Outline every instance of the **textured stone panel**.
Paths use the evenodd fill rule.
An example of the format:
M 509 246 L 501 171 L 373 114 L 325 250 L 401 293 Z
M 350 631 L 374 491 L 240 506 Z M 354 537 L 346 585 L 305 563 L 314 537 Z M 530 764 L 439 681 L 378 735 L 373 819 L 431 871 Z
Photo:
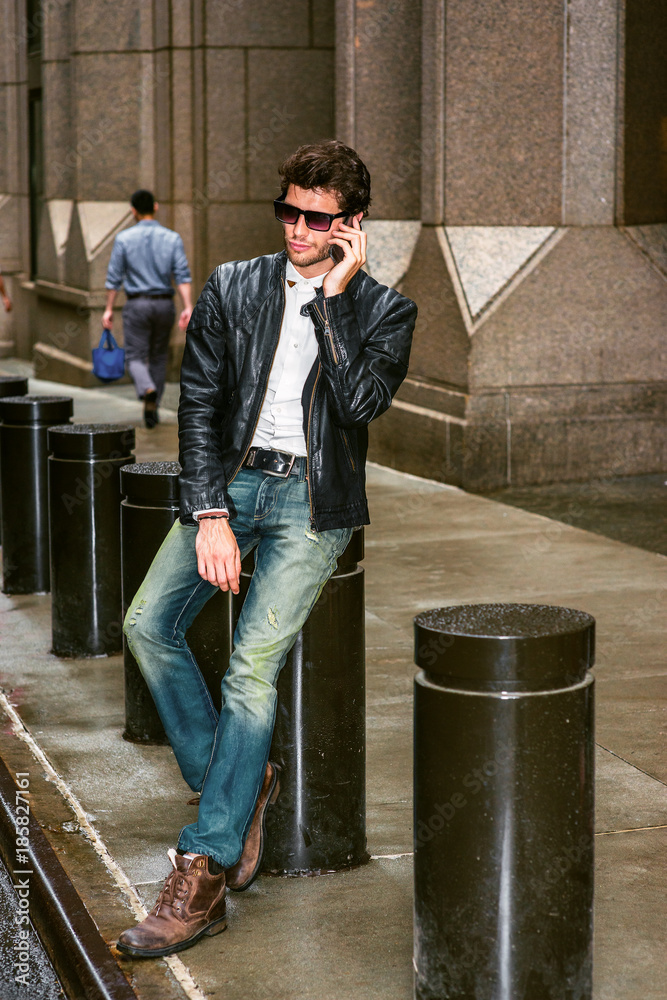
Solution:
M 400 386 L 395 398 L 441 413 L 448 414 L 463 420 L 466 413 L 466 395 L 462 390 L 457 391 L 441 387 L 409 375 Z
M 207 82 L 206 103 L 207 186 L 201 194 L 208 202 L 243 201 L 246 191 L 245 95 L 244 53 L 238 50 L 210 49 L 206 51 L 206 78 Z
M 16 136 L 11 141 L 0 143 L 0 192 L 7 192 L 8 182 L 7 160 L 16 141 Z M 10 88 L 5 84 L 0 83 L 0 135 L 4 136 L 8 136 L 8 123 L 7 104 Z
M 422 408 L 410 409 L 395 400 L 389 410 L 370 424 L 368 459 L 383 465 L 426 478 L 458 485 L 461 481 L 462 454 L 461 449 L 462 425 L 447 419 L 444 415 Z
M 480 326 L 474 335 L 471 362 L 471 386 L 533 385 L 641 381 L 661 380 L 667 378 L 667 359 L 664 331 L 667 327 L 667 291 L 664 280 L 645 257 L 617 229 L 592 228 L 572 229 Z
M 276 252 L 284 248 L 281 229 L 274 219 L 272 204 L 229 205 L 211 205 L 208 214 L 208 231 L 209 235 L 208 262 L 205 279 L 218 264 L 233 260 L 248 259 L 264 254 Z
M 71 44 L 71 25 L 70 21 L 73 4 L 72 0 L 58 0 L 58 3 L 42 3 L 42 9 L 44 20 L 42 31 L 42 43 L 43 61 L 69 59 Z
M 173 48 L 187 48 L 193 44 L 191 0 L 170 0 L 171 18 L 171 44 Z
M 206 4 L 206 30 L 207 44 L 216 46 L 291 47 L 306 47 L 310 44 L 309 0 L 282 0 L 277 11 L 275 0 L 221 0 Z
M 420 4 L 414 0 L 396 0 L 390 4 L 357 4 L 355 16 L 354 65 L 354 144 L 369 170 L 372 178 L 373 214 L 383 219 L 414 219 L 420 217 L 421 137 L 420 119 L 421 105 L 421 41 Z
M 173 163 L 172 164 L 172 191 L 175 200 L 187 200 L 194 199 L 193 158 L 194 154 L 193 133 L 191 116 L 192 100 L 192 53 L 186 50 L 174 50 L 171 54 L 172 67 L 171 86 L 171 97 L 172 113 L 171 130 Z
M 129 204 L 125 202 L 78 202 L 72 216 L 65 254 L 65 284 L 77 288 L 91 289 L 104 287 L 107 267 L 115 234 L 133 223 Z
M 21 241 L 20 236 L 21 209 L 20 200 L 17 196 L 0 195 L 0 260 L 7 270 L 20 270 Z
M 300 144 L 331 137 L 333 133 L 333 53 L 328 51 L 277 50 L 271 51 L 255 49 L 248 52 L 248 149 L 249 199 L 254 200 L 273 200 L 279 191 L 278 164 Z
M 667 75 L 665 69 L 665 53 L 667 49 L 667 5 L 661 0 L 626 0 L 625 47 L 625 93 L 623 120 L 625 124 L 624 149 L 624 184 L 621 217 L 626 226 L 665 222 L 667 218 Z
M 362 224 L 368 235 L 367 246 L 367 257 L 368 273 L 378 281 L 391 287 L 396 287 L 408 270 L 421 227 L 420 221 L 386 220 L 367 219 Z
M 446 20 L 446 166 L 445 217 L 448 225 L 557 225 L 561 219 L 564 6 L 561 0 L 507 0 L 502 5 L 493 0 L 448 0 Z
M 68 238 L 74 202 L 70 199 L 56 200 L 45 201 L 40 220 L 38 243 L 38 273 L 40 277 L 52 282 L 63 283 L 65 279 L 64 266 L 64 254 Z
M 507 449 L 508 440 L 507 427 L 504 422 L 487 420 L 483 423 L 472 420 L 468 420 L 465 426 L 462 484 L 466 490 L 482 490 L 507 485 L 509 481 L 508 474 Z
M 145 90 L 143 86 L 141 56 L 137 54 L 78 55 L 75 60 L 75 88 L 77 107 L 77 125 L 75 153 L 77 157 L 77 194 L 83 200 L 110 200 L 127 199 L 133 191 L 144 184 L 140 168 L 140 137 L 138 124 L 141 119 L 142 104 L 146 101 L 152 102 L 152 89 Z
M 633 227 L 628 227 L 625 231 L 630 237 L 662 272 L 667 278 L 667 223 Z
M 312 14 L 312 44 L 317 47 L 333 47 L 335 43 L 335 0 L 311 0 Z
M 515 275 L 555 230 L 551 227 L 446 227 L 445 231 L 455 262 L 471 315 L 475 317 Z
M 441 225 L 444 221 L 445 137 L 445 57 L 446 53 L 445 0 L 422 0 L 422 110 L 421 115 L 422 137 L 421 212 L 423 223 Z
M 464 388 L 468 381 L 468 362 L 469 340 L 451 279 L 441 251 L 436 228 L 423 226 L 413 255 L 410 268 L 402 285 L 403 293 L 414 300 L 419 308 L 410 361 L 410 374 L 414 377 L 421 376 L 429 380 Z
M 25 59 L 21 57 L 25 49 L 25 30 L 20 31 L 18 22 L 19 5 L 15 3 L 9 3 L 4 5 L 3 13 L 2 32 L 0 32 L 0 83 L 12 83 L 21 81 L 25 79 L 26 71 Z
M 136 0 L 97 0 L 93 3 L 88 0 L 74 0 L 73 17 L 73 49 L 78 52 L 121 52 L 152 48 L 153 43 L 152 32 L 152 4 L 137 3 Z
M 49 198 L 69 198 L 75 195 L 76 157 L 73 148 L 73 134 L 71 108 L 70 62 L 43 64 L 43 106 L 44 178 L 44 197 Z
M 614 224 L 617 110 L 618 0 L 599 0 L 595 3 L 585 0 L 568 0 L 566 127 L 564 193 L 564 223 L 574 225 L 593 225 Z

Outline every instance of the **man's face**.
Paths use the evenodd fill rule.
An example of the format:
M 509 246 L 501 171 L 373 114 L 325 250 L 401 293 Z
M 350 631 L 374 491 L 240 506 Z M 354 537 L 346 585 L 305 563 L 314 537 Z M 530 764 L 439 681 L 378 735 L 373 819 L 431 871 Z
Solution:
M 303 269 L 324 261 L 329 261 L 333 267 L 333 262 L 329 256 L 330 245 L 328 241 L 340 224 L 347 221 L 343 218 L 334 220 L 329 231 L 320 232 L 309 229 L 306 225 L 304 217 L 300 215 L 295 225 L 283 224 L 285 244 L 288 257 L 292 264 Z M 287 203 L 302 209 L 336 214 L 341 211 L 336 196 L 330 192 L 314 189 L 306 189 L 290 184 L 285 199 Z

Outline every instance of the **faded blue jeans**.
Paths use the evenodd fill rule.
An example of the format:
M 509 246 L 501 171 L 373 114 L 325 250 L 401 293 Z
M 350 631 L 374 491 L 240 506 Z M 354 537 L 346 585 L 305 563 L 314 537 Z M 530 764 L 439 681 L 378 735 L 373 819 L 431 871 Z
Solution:
M 304 460 L 299 460 L 298 471 L 281 480 L 257 470 L 241 470 L 229 490 L 239 515 L 231 522 L 242 556 L 255 548 L 255 569 L 234 636 L 234 649 L 222 682 L 222 705 L 219 717 L 185 636 L 189 625 L 218 588 L 199 577 L 195 549 L 197 528 L 176 522 L 159 550 L 127 614 L 124 629 L 131 650 L 148 685 L 185 780 L 194 791 L 201 791 L 198 820 L 182 828 L 177 848 L 210 856 L 227 868 L 240 858 L 266 768 L 276 714 L 276 681 L 288 653 L 351 536 L 352 528 L 312 531 Z

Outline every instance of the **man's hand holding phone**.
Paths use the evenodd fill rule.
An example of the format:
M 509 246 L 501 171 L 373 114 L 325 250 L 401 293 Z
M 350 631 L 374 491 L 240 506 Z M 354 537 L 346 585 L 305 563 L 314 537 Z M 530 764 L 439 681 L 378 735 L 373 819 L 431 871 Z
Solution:
M 334 230 L 329 240 L 330 250 L 330 255 L 336 262 L 341 254 L 340 259 L 327 274 L 323 282 L 323 292 L 326 297 L 342 293 L 351 279 L 366 261 L 367 234 L 362 230 L 359 216 L 353 216 L 349 221 L 351 225 L 340 223 L 338 228 Z

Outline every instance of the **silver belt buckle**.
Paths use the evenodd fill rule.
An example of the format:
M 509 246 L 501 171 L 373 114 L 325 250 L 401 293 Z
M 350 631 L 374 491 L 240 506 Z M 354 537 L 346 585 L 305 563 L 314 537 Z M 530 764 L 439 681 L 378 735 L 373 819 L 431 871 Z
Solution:
M 290 474 L 296 459 L 296 455 L 292 454 L 289 466 L 286 472 L 280 472 L 268 470 L 263 470 L 265 474 L 280 478 L 286 479 Z

